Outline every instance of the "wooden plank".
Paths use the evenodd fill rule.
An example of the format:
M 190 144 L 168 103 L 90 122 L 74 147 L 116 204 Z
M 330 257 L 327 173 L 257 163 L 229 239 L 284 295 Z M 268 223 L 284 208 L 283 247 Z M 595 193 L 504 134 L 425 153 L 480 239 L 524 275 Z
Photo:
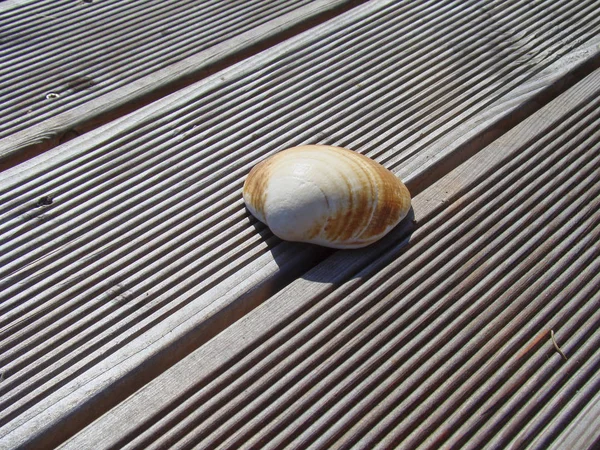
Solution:
M 65 1 L 39 2 L 29 1 L 0 3 L 0 26 L 4 31 L 0 37 L 5 49 L 0 65 L 0 78 L 4 79 L 4 89 L 0 91 L 0 101 L 3 105 L 0 127 L 0 160 L 45 150 L 160 97 L 192 82 L 233 57 L 308 20 L 342 11 L 358 3 L 345 0 L 224 2 L 156 1 L 142 3 Z
M 551 421 L 549 425 L 557 428 L 563 426 L 564 429 L 557 440 L 552 443 L 551 449 L 556 450 L 564 448 L 593 448 L 598 445 L 598 429 L 600 429 L 600 391 L 597 386 L 592 383 L 586 387 L 583 398 L 578 398 L 572 402 L 573 414 L 577 416 L 569 423 L 567 423 L 556 420 Z
M 244 177 L 255 163 L 287 146 L 309 143 L 345 145 L 381 161 L 406 178 L 412 190 L 418 177 L 441 164 L 448 169 L 447 158 L 478 151 L 485 142 L 548 100 L 553 88 L 569 81 L 579 66 L 589 70 L 599 59 L 600 16 L 593 2 L 487 2 L 473 2 L 409 2 L 373 1 L 102 128 L 89 133 L 4 173 L 0 186 L 3 200 L 0 212 L 2 298 L 0 319 L 3 411 L 0 433 L 9 445 L 60 442 L 143 385 L 329 254 L 315 247 L 280 242 L 246 213 L 239 194 Z
M 596 442 L 598 428 L 580 428 L 600 415 L 595 397 L 598 375 L 600 256 L 598 246 L 600 139 L 600 70 L 591 75 L 416 196 L 413 201 L 414 221 L 406 222 L 381 242 L 363 250 L 340 250 L 154 380 L 64 444 L 61 448 L 121 448 L 196 445 L 213 448 L 244 446 L 277 447 L 284 445 L 330 448 L 350 444 L 438 448 L 443 445 L 482 448 L 486 446 L 544 448 L 566 442 Z M 550 329 L 569 359 L 565 362 L 551 342 Z M 557 439 L 568 424 L 567 441 Z M 573 410 L 586 411 L 574 418 Z

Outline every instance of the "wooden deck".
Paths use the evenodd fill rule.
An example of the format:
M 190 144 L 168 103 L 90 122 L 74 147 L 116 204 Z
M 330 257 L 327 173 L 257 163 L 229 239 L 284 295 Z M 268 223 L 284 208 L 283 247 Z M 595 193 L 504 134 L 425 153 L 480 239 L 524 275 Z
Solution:
M 0 448 L 347 448 L 594 448 L 600 445 L 600 236 L 600 1 L 347 1 L 153 2 L 8 0 L 0 3 L 0 37 L 3 84 L 0 129 L 0 336 Z M 309 142 L 348 147 L 376 159 L 403 179 L 414 197 L 412 213 L 388 237 L 366 249 L 337 251 L 279 240 L 245 211 L 241 196 L 242 182 L 253 165 L 284 148 Z

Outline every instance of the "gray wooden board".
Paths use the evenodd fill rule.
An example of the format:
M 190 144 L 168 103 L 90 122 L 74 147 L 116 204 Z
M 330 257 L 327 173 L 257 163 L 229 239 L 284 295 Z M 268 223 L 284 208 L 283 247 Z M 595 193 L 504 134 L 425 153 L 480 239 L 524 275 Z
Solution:
M 198 74 L 220 61 L 305 20 L 347 3 L 343 0 L 213 1 L 165 1 L 125 2 L 110 0 L 89 2 L 65 0 L 23 2 L 0 2 L 0 105 L 0 159 L 34 145 L 55 145 L 67 133 L 76 133 L 91 120 L 106 122 L 105 116 L 117 108 L 139 100 L 165 86 Z
M 583 408 L 579 408 L 572 412 L 576 417 L 567 425 L 559 438 L 549 448 L 553 450 L 572 449 L 591 449 L 597 447 L 600 441 L 598 430 L 600 429 L 600 389 L 597 389 L 595 394 L 591 400 Z M 551 422 L 552 426 L 561 426 L 560 422 Z
M 564 443 L 590 444 L 599 437 L 598 422 L 600 290 L 599 205 L 600 178 L 600 71 L 597 71 L 412 199 L 415 223 L 407 222 L 378 244 L 362 250 L 338 251 L 76 435 L 60 448 L 160 448 L 195 445 L 205 448 L 279 448 L 285 444 L 297 448 L 384 447 L 421 448 L 459 447 L 476 448 L 587 448 Z M 568 359 L 564 361 L 552 342 L 550 331 Z
M 286 147 L 306 143 L 344 145 L 381 161 L 410 183 L 473 139 L 494 129 L 499 120 L 513 120 L 523 105 L 584 62 L 597 59 L 600 49 L 600 11 L 592 1 L 532 2 L 524 1 L 416 2 L 373 1 L 129 115 L 56 148 L 2 174 L 0 222 L 2 245 L 1 360 L 2 443 L 9 446 L 49 436 L 57 440 L 75 431 L 245 313 L 249 309 L 324 257 L 321 249 L 279 241 L 245 212 L 239 193 L 244 177 L 255 163 Z

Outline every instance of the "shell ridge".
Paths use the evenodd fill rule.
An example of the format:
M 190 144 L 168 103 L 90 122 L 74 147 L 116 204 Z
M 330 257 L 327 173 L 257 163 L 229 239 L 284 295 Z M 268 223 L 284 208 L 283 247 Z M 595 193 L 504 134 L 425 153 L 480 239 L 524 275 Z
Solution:
M 361 167 L 364 172 L 367 173 L 373 187 L 374 195 L 374 200 L 370 215 L 363 228 L 355 235 L 355 239 L 360 239 L 369 227 L 377 209 L 376 205 L 378 204 L 379 198 L 379 185 L 378 181 L 372 172 L 371 167 L 363 161 L 361 161 Z
M 330 179 L 336 180 L 343 179 L 348 191 L 349 191 L 350 185 L 344 175 L 346 170 L 336 164 L 330 164 L 325 171 L 319 167 L 323 160 L 324 153 L 329 158 L 333 158 L 337 160 L 341 154 L 345 159 L 344 164 L 347 165 L 356 163 L 352 159 L 348 157 L 349 150 L 328 146 L 321 148 L 309 146 L 303 158 L 317 163 L 316 167 Z M 310 242 L 314 242 L 316 237 L 320 241 L 329 241 L 336 242 L 342 240 L 343 231 L 345 224 L 341 222 L 336 225 L 335 217 L 340 211 L 338 202 L 332 204 L 329 197 L 318 184 L 311 181 L 313 185 L 318 187 L 325 197 L 329 214 L 319 231 Z M 298 158 L 298 152 L 294 156 Z M 329 225 L 333 227 L 328 230 Z
M 333 230 L 329 232 L 325 231 L 332 222 L 334 217 L 340 206 L 330 202 L 330 197 L 323 189 L 321 185 L 313 180 L 295 174 L 291 172 L 286 175 L 286 179 L 295 180 L 300 182 L 309 184 L 317 188 L 325 200 L 328 214 L 317 232 L 311 228 L 311 236 L 306 242 L 314 242 L 315 239 L 328 241 L 326 234 L 336 235 L 328 237 L 334 241 L 339 241 L 341 236 L 343 236 L 343 230 Z M 307 146 L 308 148 L 294 151 L 290 156 L 293 163 L 297 160 L 309 161 L 313 163 L 316 170 L 323 161 L 323 154 L 335 155 L 336 158 L 342 155 L 346 161 L 345 164 L 349 163 L 353 164 L 357 163 L 352 158 L 348 158 L 348 153 L 355 153 L 351 151 L 335 147 L 318 148 L 318 146 Z M 329 178 L 336 179 L 339 177 L 343 177 L 344 169 L 336 165 L 329 165 L 326 173 Z M 279 166 L 285 162 L 279 159 L 274 163 L 273 168 Z
M 361 176 L 357 176 L 351 179 L 347 179 L 345 175 L 343 177 L 346 183 L 348 193 L 349 209 L 354 212 L 343 220 L 338 219 L 339 224 L 323 238 L 329 238 L 334 242 L 344 242 L 349 239 L 358 239 L 363 230 L 367 228 L 368 222 L 358 232 L 353 224 L 356 220 L 356 214 L 362 205 L 361 202 L 361 195 L 353 192 L 352 186 L 361 182 Z M 342 167 L 335 167 L 335 169 L 343 175 L 346 171 L 343 167 L 349 168 L 350 172 L 355 171 L 360 171 L 372 186 L 372 180 L 368 168 L 368 164 L 365 164 L 357 152 L 338 147 L 328 147 L 325 151 L 331 154 L 335 159 L 339 161 Z M 365 220 L 361 220 L 358 224 L 362 225 Z M 367 203 L 375 205 L 371 201 Z M 354 202 L 357 202 L 355 209 Z
M 314 181 L 305 179 L 295 175 L 293 175 L 288 178 L 299 180 L 300 182 L 310 184 L 314 186 L 321 192 L 324 197 L 327 204 L 329 210 L 330 206 L 329 201 L 326 194 L 321 187 L 316 183 Z
M 323 191 L 322 187 L 318 185 L 318 184 L 311 180 L 307 180 L 297 176 L 290 176 L 290 178 L 296 179 L 300 181 L 300 182 L 304 182 L 312 185 L 316 187 L 320 191 L 324 198 L 327 206 L 328 211 L 331 211 L 331 206 L 327 194 Z M 316 236 L 320 237 L 330 220 L 330 215 L 328 215 L 322 226 Z

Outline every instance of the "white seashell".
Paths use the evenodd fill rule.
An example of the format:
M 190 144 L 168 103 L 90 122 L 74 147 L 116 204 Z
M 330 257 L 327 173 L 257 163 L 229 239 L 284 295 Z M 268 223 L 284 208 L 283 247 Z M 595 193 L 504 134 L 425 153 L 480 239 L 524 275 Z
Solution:
M 383 237 L 406 216 L 410 208 L 410 194 L 407 188 L 394 174 L 366 156 L 343 148 L 318 145 L 306 145 L 285 150 L 256 165 L 249 174 L 244 184 L 243 197 L 248 209 L 259 220 L 268 225 L 273 233 L 284 240 L 312 243 L 328 247 L 344 249 L 364 247 Z

